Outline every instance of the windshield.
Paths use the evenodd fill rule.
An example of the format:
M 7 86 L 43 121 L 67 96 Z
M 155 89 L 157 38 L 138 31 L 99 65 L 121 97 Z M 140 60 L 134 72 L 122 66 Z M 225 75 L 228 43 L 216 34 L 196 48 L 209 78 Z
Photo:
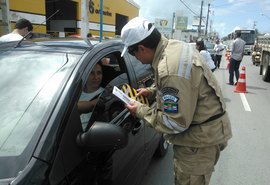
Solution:
M 0 115 L 0 178 L 11 177 L 8 175 L 16 175 L 8 172 L 10 168 L 9 164 L 4 163 L 8 157 L 13 157 L 20 156 L 28 146 L 37 129 L 41 126 L 41 124 L 47 121 L 43 120 L 49 106 L 53 98 L 66 76 L 70 65 L 74 64 L 76 57 L 68 55 L 64 53 L 52 53 L 29 51 L 6 51 L 1 53 L 0 54 L 0 72 L 1 76 L 0 81 L 0 105 L 1 103 Z
M 211 43 L 207 43 L 206 46 L 207 49 L 214 49 L 215 44 Z
M 255 41 L 255 34 L 253 33 L 241 33 L 241 38 L 247 43 L 245 44 L 253 45 Z

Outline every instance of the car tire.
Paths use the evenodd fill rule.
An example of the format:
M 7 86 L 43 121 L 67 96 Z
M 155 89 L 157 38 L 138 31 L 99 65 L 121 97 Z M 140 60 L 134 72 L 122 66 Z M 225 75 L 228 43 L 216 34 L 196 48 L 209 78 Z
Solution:
M 269 67 L 270 63 L 270 54 L 267 53 L 264 58 L 263 65 L 262 73 L 262 77 L 263 81 L 268 82 L 270 82 L 270 65 Z
M 163 136 L 160 138 L 160 139 L 159 143 L 154 155 L 156 157 L 160 157 L 158 158 L 163 157 L 166 155 L 166 154 L 168 150 L 169 145 L 167 141 L 165 140 Z

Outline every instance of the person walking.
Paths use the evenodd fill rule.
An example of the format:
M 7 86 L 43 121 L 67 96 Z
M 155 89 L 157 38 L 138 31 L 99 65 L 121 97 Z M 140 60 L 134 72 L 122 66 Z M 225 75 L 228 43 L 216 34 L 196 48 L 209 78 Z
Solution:
M 0 38 L 0 42 L 4 42 L 15 41 L 23 39 L 23 37 L 31 31 L 33 30 L 33 28 L 32 24 L 29 20 L 22 18 L 17 21 L 15 25 L 15 29 L 10 33 L 2 36 Z
M 221 61 L 224 48 L 223 44 L 221 44 L 219 38 L 218 40 L 217 38 L 216 43 L 214 47 L 214 51 L 216 52 L 215 55 L 215 64 L 216 68 L 220 68 L 220 65 Z
M 135 57 L 143 64 L 150 64 L 154 70 L 155 82 L 153 86 L 146 88 L 137 89 L 138 95 L 148 96 L 155 95 L 157 103 L 155 107 L 151 107 L 137 102 L 131 102 L 125 105 L 132 115 L 144 120 L 146 124 L 150 125 L 157 131 L 163 133 L 166 140 L 173 145 L 174 157 L 174 163 L 175 185 L 208 185 L 215 165 L 219 159 L 220 153 L 227 145 L 227 142 L 232 136 L 230 121 L 225 105 L 221 90 L 215 77 L 209 68 L 195 48 L 188 44 L 177 40 L 167 40 L 147 19 L 140 17 L 136 17 L 129 21 L 123 28 L 120 35 L 125 46 L 121 55 L 122 57 L 127 50 L 130 55 Z
M 203 40 L 197 40 L 196 43 L 196 48 L 200 53 L 202 56 L 204 60 L 207 64 L 208 65 L 212 72 L 214 72 L 214 71 L 216 67 L 209 52 L 208 52 L 206 48 Z
M 235 39 L 233 42 L 232 46 L 230 62 L 229 73 L 229 85 L 237 85 L 237 84 L 239 77 L 239 67 L 244 55 L 245 43 L 245 41 L 240 38 L 241 36 L 241 32 L 236 32 L 235 35 Z M 235 84 L 234 82 L 234 75 L 235 73 L 236 80 Z

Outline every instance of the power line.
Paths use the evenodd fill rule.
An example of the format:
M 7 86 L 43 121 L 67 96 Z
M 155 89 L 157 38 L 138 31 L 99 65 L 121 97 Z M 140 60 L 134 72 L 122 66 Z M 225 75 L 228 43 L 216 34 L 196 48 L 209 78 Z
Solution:
M 187 2 L 182 1 L 184 0 L 179 0 L 187 9 L 191 11 L 194 15 L 199 16 L 199 15 L 190 8 L 186 3 Z
M 185 1 L 181 0 L 179 0 L 182 4 L 196 16 L 200 17 L 200 15 L 198 14 L 190 8 L 190 7 Z M 201 20 L 205 23 L 206 23 L 204 19 Z

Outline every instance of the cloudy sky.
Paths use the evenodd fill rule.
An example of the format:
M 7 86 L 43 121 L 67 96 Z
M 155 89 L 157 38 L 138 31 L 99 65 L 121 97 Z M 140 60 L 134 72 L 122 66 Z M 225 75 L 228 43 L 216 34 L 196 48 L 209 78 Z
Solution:
M 249 29 L 256 28 L 262 33 L 270 33 L 270 0 L 204 0 L 203 12 L 203 16 L 207 16 L 208 5 L 210 2 L 210 10 L 208 26 L 212 21 L 212 29 L 218 32 L 221 37 L 226 35 L 232 31 L 237 27 Z M 140 7 L 139 15 L 153 21 L 157 18 L 162 19 L 172 19 L 173 15 L 173 12 L 180 11 L 185 15 L 189 17 L 189 24 L 188 28 L 195 28 L 191 26 L 192 24 L 192 19 L 195 13 L 196 15 L 200 15 L 201 0 L 134 0 Z M 189 9 L 182 3 L 184 2 L 191 10 L 187 10 Z M 210 27 L 207 28 L 210 30 Z

